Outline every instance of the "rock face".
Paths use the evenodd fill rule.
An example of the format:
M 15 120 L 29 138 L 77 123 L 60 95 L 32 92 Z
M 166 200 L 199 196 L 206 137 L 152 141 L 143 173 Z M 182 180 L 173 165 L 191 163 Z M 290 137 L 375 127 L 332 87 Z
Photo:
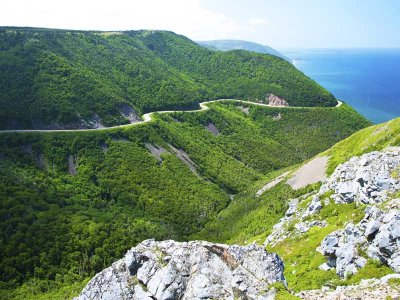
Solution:
M 148 300 L 161 299 L 274 299 L 274 289 L 268 289 L 270 284 L 277 282 L 286 282 L 283 273 L 283 262 L 276 254 L 268 253 L 261 247 L 254 245 L 244 246 L 216 244 L 201 241 L 183 242 L 167 241 L 157 242 L 153 240 L 146 240 L 127 252 L 124 258 L 116 262 L 110 267 L 97 274 L 87 285 L 79 296 L 74 300 L 99 299 L 144 299 Z
M 367 259 L 358 255 L 358 245 L 364 244 L 367 241 L 362 231 L 351 223 L 346 226 L 346 229 L 336 231 L 328 235 L 322 242 L 319 250 L 324 255 L 328 257 L 328 262 L 320 266 L 320 269 L 324 270 L 328 270 L 332 268 L 336 268 L 336 272 L 340 277 L 344 278 L 357 273 L 357 270 L 365 266 Z
M 300 197 L 289 201 L 289 207 L 285 214 L 285 216 L 279 220 L 279 222 L 273 226 L 271 234 L 267 238 L 264 243 L 264 246 L 273 246 L 289 237 L 294 235 L 298 236 L 307 232 L 313 227 L 317 226 L 320 227 L 325 227 L 329 224 L 324 220 L 323 221 L 317 220 L 306 220 L 310 215 L 318 213 L 322 209 L 322 204 L 319 196 L 307 194 Z M 310 203 L 308 207 L 302 208 L 299 207 L 299 201 L 303 201 L 309 197 L 311 197 Z M 293 229 L 289 231 L 290 224 L 294 224 Z
M 134 123 L 142 121 L 140 117 L 132 107 L 126 104 L 124 104 L 120 107 L 120 111 L 122 115 L 122 116 L 128 119 L 130 123 Z
M 347 162 L 338 166 L 334 172 L 321 187 L 317 193 L 303 196 L 298 199 L 294 199 L 289 202 L 289 207 L 284 217 L 274 226 L 272 231 L 265 241 L 265 245 L 273 246 L 291 236 L 300 236 L 315 226 L 324 227 L 328 225 L 326 221 L 318 219 L 319 212 L 333 201 L 338 204 L 353 203 L 366 206 L 364 218 L 356 224 L 352 222 L 347 223 L 344 229 L 338 230 L 331 233 L 324 238 L 317 250 L 327 257 L 327 261 L 318 268 L 327 271 L 335 268 L 337 274 L 343 278 L 354 274 L 367 263 L 367 258 L 377 259 L 386 264 L 395 272 L 400 273 L 400 199 L 396 199 L 396 195 L 400 190 L 400 147 L 392 147 L 379 152 L 372 152 L 358 157 L 354 157 Z M 306 206 L 302 205 L 303 201 L 308 201 Z
M 332 189 L 334 193 L 331 197 L 337 204 L 355 202 L 361 204 L 371 204 L 365 208 L 365 216 L 358 224 L 348 223 L 344 230 L 338 230 L 325 237 L 318 250 L 328 258 L 328 262 L 319 267 L 328 271 L 331 268 L 336 268 L 336 272 L 341 278 L 354 274 L 366 264 L 366 258 L 377 259 L 386 264 L 395 272 L 400 273 L 400 199 L 388 199 L 400 190 L 400 183 L 398 177 L 394 174 L 399 171 L 400 161 L 400 148 L 390 148 L 381 152 L 374 152 L 358 157 L 354 157 L 346 163 L 339 166 L 325 184 L 321 187 L 320 194 Z M 359 252 L 367 253 L 363 258 Z M 314 206 L 311 202 L 309 209 Z
M 379 203 L 385 200 L 387 193 L 400 189 L 400 182 L 391 176 L 392 172 L 400 166 L 400 147 L 394 147 L 377 153 L 377 151 L 362 155 L 361 157 L 353 157 L 347 162 L 337 167 L 333 175 L 327 181 L 324 187 L 325 190 L 332 190 L 336 193 L 334 199 L 336 203 L 345 203 L 360 202 L 366 204 L 372 204 Z
M 269 104 L 270 106 L 279 107 L 285 107 L 289 106 L 289 103 L 284 99 L 277 96 L 273 94 L 268 94 L 267 97 L 268 102 L 269 100 Z

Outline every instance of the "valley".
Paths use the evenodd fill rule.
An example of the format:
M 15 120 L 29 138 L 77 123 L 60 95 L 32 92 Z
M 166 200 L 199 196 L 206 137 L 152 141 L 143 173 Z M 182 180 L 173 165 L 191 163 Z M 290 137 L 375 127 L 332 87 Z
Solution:
M 337 287 L 364 284 L 363 279 L 376 280 L 378 285 L 390 282 L 388 297 L 396 290 L 398 251 L 393 222 L 397 219 L 399 179 L 400 118 L 375 126 L 345 102 L 340 101 L 284 59 L 271 55 L 240 50 L 220 51 L 206 49 L 187 38 L 169 31 L 147 30 L 114 32 L 0 27 L 0 299 L 136 299 L 293 299 L 334 295 Z M 373 235 L 365 228 L 372 221 Z M 372 209 L 381 213 L 373 215 L 367 212 Z

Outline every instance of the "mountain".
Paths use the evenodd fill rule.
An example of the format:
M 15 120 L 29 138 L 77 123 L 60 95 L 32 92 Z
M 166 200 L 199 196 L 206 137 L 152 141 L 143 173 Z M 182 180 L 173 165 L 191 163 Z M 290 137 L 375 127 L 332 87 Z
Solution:
M 204 239 L 243 244 L 254 242 L 265 245 L 268 251 L 277 253 L 285 263 L 285 276 L 288 282 L 288 288 L 303 299 L 329 299 L 345 295 L 367 299 L 380 299 L 395 295 L 399 283 L 392 278 L 399 278 L 396 257 L 400 251 L 397 244 L 394 221 L 398 223 L 400 187 L 399 182 L 400 158 L 400 118 L 388 122 L 363 129 L 340 142 L 308 162 L 276 173 L 263 182 L 257 183 L 235 196 L 235 200 L 199 233 L 192 236 L 192 239 Z M 286 196 L 283 192 L 287 189 L 296 189 L 293 181 L 296 177 L 302 180 L 310 173 L 316 174 L 321 167 L 327 174 L 309 182 L 297 195 Z M 273 205 L 278 199 L 286 204 L 282 206 Z M 316 161 L 323 161 L 323 164 L 312 164 Z M 324 181 L 322 186 L 318 181 Z
M 0 32 L 0 112 L 1 128 L 79 128 L 71 131 L 0 131 L 0 299 L 70 299 L 79 295 L 92 276 L 104 269 L 111 287 L 121 289 L 107 274 L 120 274 L 125 287 L 145 292 L 154 288 L 153 284 L 144 283 L 143 274 L 155 285 L 158 279 L 183 279 L 179 283 L 162 285 L 163 289 L 186 288 L 189 280 L 183 273 L 171 273 L 176 264 L 169 264 L 168 246 L 186 255 L 175 257 L 184 268 L 194 267 L 193 260 L 206 257 L 204 265 L 218 264 L 224 273 L 205 268 L 190 271 L 194 278 L 203 278 L 202 272 L 212 275 L 218 283 L 225 278 L 235 278 L 240 281 L 228 281 L 227 292 L 249 297 L 261 291 L 276 294 L 277 299 L 291 299 L 296 294 L 312 287 L 322 292 L 325 285 L 358 284 L 361 279 L 391 273 L 397 257 L 375 246 L 374 251 L 383 258 L 381 263 L 372 260 L 361 242 L 359 252 L 351 252 L 343 274 L 340 256 L 316 251 L 334 231 L 338 240 L 347 239 L 340 231 L 350 222 L 364 235 L 365 205 L 356 201 L 349 203 L 336 203 L 343 192 L 347 198 L 362 183 L 371 189 L 396 179 L 395 163 L 377 155 L 380 173 L 367 175 L 378 180 L 372 184 L 352 174 L 352 170 L 367 171 L 358 156 L 399 144 L 399 119 L 375 126 L 345 103 L 339 102 L 328 92 L 284 60 L 274 56 L 239 50 L 224 52 L 209 50 L 182 36 L 164 31 L 97 32 L 3 27 Z M 196 110 L 203 100 L 229 97 L 252 101 L 225 100 L 206 104 L 209 109 Z M 257 269 L 263 258 L 280 271 L 267 274 Z M 118 125 L 130 122 L 137 124 L 85 131 L 80 128 Z M 337 174 L 343 172 L 350 181 L 338 188 Z M 143 117 L 148 122 L 137 122 L 146 111 L 157 111 Z M 265 280 L 270 281 L 267 291 L 261 287 Z M 383 199 L 377 188 L 370 193 Z M 90 285 L 103 292 L 103 285 Z M 373 221 L 389 224 L 374 216 Z M 175 110 L 170 112 L 156 113 L 163 109 Z M 279 256 L 286 266 L 282 271 Z M 152 265 L 157 273 L 147 272 Z M 217 286 L 206 285 L 209 292 Z M 189 256 L 186 246 L 194 250 Z M 347 272 L 351 278 L 340 278 Z M 253 258 L 261 260 L 249 265 Z M 243 246 L 252 242 L 260 245 Z M 184 242 L 202 240 L 209 242 Z M 385 207 L 378 207 L 386 214 Z
M 0 129 L 23 129 L 36 128 L 49 129 L 106 127 L 129 123 L 131 119 L 136 119 L 145 112 L 186 107 L 195 107 L 199 102 L 212 99 L 229 98 L 257 101 L 265 101 L 269 94 L 285 99 L 291 106 L 336 106 L 336 100 L 329 92 L 307 77 L 289 63 L 274 56 L 244 51 L 220 52 L 208 50 L 185 37 L 166 31 L 135 31 L 113 32 L 56 30 L 48 29 L 0 27 Z
M 78 294 L 88 278 L 108 266 L 134 245 L 148 238 L 186 240 L 201 236 L 205 239 L 228 242 L 239 234 L 250 238 L 254 233 L 261 234 L 286 211 L 287 199 L 297 197 L 310 188 L 295 191 L 285 186 L 256 198 L 249 191 L 262 184 L 281 171 L 312 157 L 370 123 L 348 106 L 308 108 L 270 107 L 227 101 L 222 103 L 209 104 L 210 110 L 193 113 L 180 112 L 154 115 L 154 121 L 134 126 L 95 131 L 32 133 L 0 133 L 0 218 L 1 288 L 0 297 L 36 299 L 46 291 L 44 297 L 54 299 L 64 299 Z M 242 215 L 258 207 L 267 218 L 254 218 L 249 214 L 245 225 Z M 224 211 L 234 211 L 238 204 L 246 205 L 229 220 L 224 217 Z
M 125 257 L 95 276 L 84 288 L 77 300 L 100 299 L 105 295 L 114 299 L 125 297 L 139 300 L 172 298 L 179 299 L 232 299 L 236 298 L 257 299 L 391 299 L 398 296 L 400 265 L 399 227 L 400 223 L 400 147 L 388 147 L 380 151 L 375 151 L 356 156 L 338 166 L 318 189 L 290 200 L 288 209 L 265 240 L 264 247 L 251 244 L 247 246 L 216 244 L 200 241 L 177 243 L 171 240 L 159 242 L 152 240 L 144 241 L 128 251 Z M 280 252 L 281 257 L 264 249 Z
M 207 48 L 214 50 L 224 51 L 237 50 L 245 50 L 260 53 L 272 55 L 279 57 L 288 61 L 290 61 L 290 59 L 286 57 L 281 53 L 271 47 L 253 42 L 240 40 L 210 40 L 208 41 L 197 41 L 197 43 Z

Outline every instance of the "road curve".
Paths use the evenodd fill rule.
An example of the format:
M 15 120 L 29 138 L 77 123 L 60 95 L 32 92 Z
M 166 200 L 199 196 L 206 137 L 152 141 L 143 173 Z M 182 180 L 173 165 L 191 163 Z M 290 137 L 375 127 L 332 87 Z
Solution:
M 92 131 L 102 131 L 114 129 L 118 128 L 122 128 L 134 126 L 150 122 L 152 119 L 152 115 L 156 113 L 160 114 L 182 112 L 193 113 L 208 110 L 209 108 L 207 104 L 226 101 L 239 102 L 252 105 L 268 107 L 277 107 L 275 106 L 271 106 L 267 104 L 248 101 L 235 99 L 220 99 L 216 100 L 206 101 L 199 103 L 200 109 L 194 110 L 185 110 L 177 111 L 173 110 L 169 111 L 158 111 L 147 113 L 142 115 L 142 121 L 137 122 L 128 124 L 114 126 L 112 127 L 95 128 L 79 129 L 52 129 L 54 130 L 46 129 L 37 129 L 15 130 L 0 130 L 0 134 L 3 133 L 37 133 L 60 132 L 69 132 Z M 342 105 L 341 101 L 337 100 L 337 105 L 334 107 L 338 107 Z M 291 108 L 297 108 L 295 107 L 288 107 Z

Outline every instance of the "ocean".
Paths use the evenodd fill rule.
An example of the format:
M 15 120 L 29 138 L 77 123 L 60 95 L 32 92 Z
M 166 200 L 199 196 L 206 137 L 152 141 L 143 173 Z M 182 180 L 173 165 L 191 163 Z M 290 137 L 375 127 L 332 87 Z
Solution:
M 337 99 L 342 100 L 350 105 L 374 123 L 380 123 L 400 116 L 400 49 L 335 49 L 313 50 L 310 49 L 306 50 L 292 50 L 280 51 L 286 56 L 291 59 L 296 67 L 308 76 L 316 81 L 330 91 Z

